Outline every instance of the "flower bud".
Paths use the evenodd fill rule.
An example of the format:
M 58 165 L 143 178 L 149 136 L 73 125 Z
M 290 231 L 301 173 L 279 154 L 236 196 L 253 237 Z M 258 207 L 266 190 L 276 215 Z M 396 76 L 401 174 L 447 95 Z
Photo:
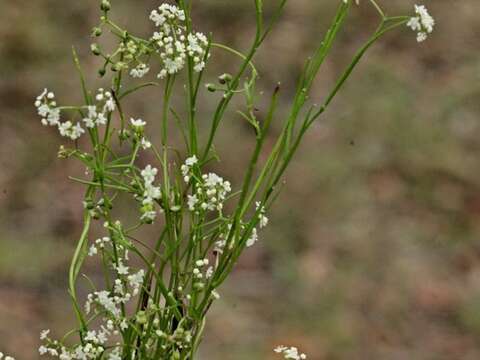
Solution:
M 102 34 L 102 29 L 99 27 L 94 27 L 92 31 L 92 36 L 97 37 L 101 36 Z
M 228 83 L 232 81 L 232 76 L 230 74 L 226 73 L 225 73 L 218 77 L 218 79 L 219 83 L 223 85 Z
M 104 68 L 102 68 L 98 70 L 98 73 L 100 77 L 106 76 L 105 75 L 106 73 L 106 69 Z
M 207 90 L 210 92 L 215 92 L 217 90 L 214 84 L 210 83 L 208 83 L 205 85 Z
M 196 282 L 195 284 L 194 282 L 193 288 L 198 291 L 200 291 L 204 289 L 204 284 L 200 282 Z
M 95 43 L 94 43 L 92 44 L 91 45 L 91 51 L 95 56 L 99 56 L 101 53 L 101 51 L 99 45 Z
M 139 324 L 146 324 L 147 322 L 147 317 L 144 311 L 139 311 L 136 316 L 136 322 Z
M 126 140 L 130 138 L 130 132 L 126 129 L 124 129 L 119 131 L 119 138 L 122 140 Z
M 100 218 L 100 214 L 94 209 L 93 209 L 88 212 L 90 212 L 90 216 L 95 220 L 99 220 Z
M 85 205 L 84 203 L 86 209 L 91 210 L 95 208 L 95 206 L 93 202 L 91 201 L 93 200 L 89 200 L 85 201 Z
M 125 66 L 126 65 L 122 62 L 119 62 L 115 63 L 112 67 L 112 71 L 117 72 L 117 71 L 121 71 Z
M 107 0 L 102 0 L 101 5 L 100 7 L 102 11 L 107 12 L 111 9 L 111 5 L 109 1 Z

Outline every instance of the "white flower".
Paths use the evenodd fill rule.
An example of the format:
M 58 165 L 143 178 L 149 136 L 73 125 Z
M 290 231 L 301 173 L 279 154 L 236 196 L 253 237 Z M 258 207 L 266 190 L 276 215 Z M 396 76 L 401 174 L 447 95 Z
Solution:
M 98 251 L 95 245 L 91 245 L 90 249 L 89 247 L 88 256 L 92 257 L 98 253 Z
M 145 189 L 144 196 L 146 199 L 156 199 L 156 200 L 160 199 L 161 195 L 161 191 L 159 187 L 156 187 L 150 184 L 146 183 L 145 185 Z
M 158 169 L 155 168 L 150 165 L 147 165 L 143 171 L 142 169 L 141 175 L 144 179 L 145 183 L 152 184 L 158 172 Z
M 115 266 L 115 270 L 117 271 L 118 275 L 128 275 L 129 273 L 129 267 L 124 265 L 120 259 L 117 266 Z
M 246 246 L 249 247 L 253 246 L 258 240 L 258 236 L 257 229 L 255 228 L 253 228 L 252 232 L 249 238 L 247 239 Z
M 136 120 L 132 118 L 131 117 L 130 121 L 133 127 L 141 129 L 146 125 L 146 122 L 141 119 L 138 119 Z
M 55 126 L 59 124 L 60 118 L 60 109 L 56 107 L 55 96 L 53 92 L 50 92 L 45 88 L 42 93 L 37 97 L 34 103 L 37 110 L 38 115 L 42 117 L 41 122 L 44 126 L 50 125 L 51 126 Z
M 147 211 L 142 214 L 141 219 L 143 221 L 149 221 L 151 222 L 155 220 L 157 215 L 156 211 L 152 211 L 154 210 L 150 211 Z
M 205 274 L 205 276 L 207 279 L 211 278 L 214 272 L 214 270 L 212 266 L 210 266 L 207 270 Z
M 98 303 L 113 315 L 117 318 L 120 314 L 120 310 L 117 307 L 116 303 L 112 297 L 110 297 L 110 295 L 108 291 L 101 291 L 95 293 Z
M 128 276 L 128 281 L 130 286 L 134 289 L 133 294 L 133 295 L 137 295 L 139 291 L 139 289 L 142 285 L 144 280 L 145 275 L 145 271 L 142 269 L 136 273 Z
M 414 31 L 417 32 L 417 41 L 422 42 L 426 40 L 429 34 L 433 32 L 434 24 L 435 26 L 435 21 L 432 16 L 428 12 L 425 6 L 421 5 L 415 5 L 415 10 L 416 16 L 412 17 L 407 23 L 407 26 Z
M 212 295 L 216 300 L 220 299 L 220 295 L 216 290 L 212 290 Z
M 130 75 L 134 78 L 141 78 L 143 77 L 149 72 L 150 68 L 145 64 L 140 64 L 135 68 L 134 68 L 130 71 Z
M 10 356 L 5 356 L 4 360 L 14 360 L 16 359 Z M 0 353 L 0 360 L 3 358 L 3 353 Z
M 122 358 L 120 353 L 120 349 L 119 348 L 115 348 L 108 356 L 108 360 L 121 360 Z
M 198 202 L 199 201 L 196 195 L 188 195 L 188 198 L 187 203 L 190 211 L 194 211 L 195 210 L 195 206 Z
M 42 345 L 43 346 L 40 346 L 38 350 L 40 355 L 44 355 L 48 352 L 48 348 L 46 346 Z
M 421 32 L 417 33 L 417 42 L 422 42 L 426 40 L 427 38 L 427 34 L 424 32 Z
M 95 105 L 88 105 L 87 108 L 88 113 L 86 118 L 83 119 L 85 126 L 89 128 L 93 128 L 98 125 L 105 125 L 107 121 L 107 119 L 104 113 L 102 112 L 97 112 L 97 106 Z M 103 99 L 104 97 L 104 92 L 97 94 L 96 99 Z
M 106 92 L 104 93 L 107 99 L 105 103 L 104 110 L 104 112 L 112 112 L 116 109 L 116 105 L 112 95 L 110 92 Z
M 198 159 L 194 154 L 193 156 L 186 159 L 184 164 L 181 167 L 182 176 L 183 176 L 185 182 L 188 183 L 190 180 L 191 175 L 193 166 L 198 163 Z
M 145 138 L 143 137 L 141 140 L 141 145 L 144 150 L 146 150 L 150 148 L 151 148 L 152 145 L 150 141 L 149 141 Z
M 266 211 L 264 206 L 263 205 L 262 207 L 260 202 L 256 202 L 256 206 L 257 212 L 261 206 L 259 217 L 259 225 L 260 229 L 261 229 L 267 226 L 269 221 L 268 217 L 265 215 Z
M 41 331 L 40 336 L 40 340 L 44 340 L 47 339 L 50 332 L 50 330 L 48 329 Z
M 141 171 L 141 175 L 144 180 L 144 190 L 143 197 L 141 197 L 142 204 L 143 206 L 141 210 L 142 213 L 141 220 L 150 223 L 156 218 L 157 214 L 154 208 L 154 200 L 157 200 L 161 198 L 161 191 L 160 187 L 153 186 L 153 183 L 158 172 L 158 170 L 150 165 L 147 165 L 144 170 Z
M 298 349 L 295 347 L 287 347 L 282 345 L 277 347 L 273 351 L 277 353 L 282 353 L 285 359 L 300 360 L 306 359 L 308 357 L 303 353 L 299 353 Z
M 66 121 L 66 122 L 59 124 L 58 127 L 61 136 L 68 137 L 72 140 L 77 140 L 85 131 L 80 125 L 80 123 L 73 125 L 71 121 Z
M 194 154 L 193 156 L 186 159 L 185 161 L 185 165 L 189 167 L 191 167 L 196 164 L 198 163 L 198 159 Z

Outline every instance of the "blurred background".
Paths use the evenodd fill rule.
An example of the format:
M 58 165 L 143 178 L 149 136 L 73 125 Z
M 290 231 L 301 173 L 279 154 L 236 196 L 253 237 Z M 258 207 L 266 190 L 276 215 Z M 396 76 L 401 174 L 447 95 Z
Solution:
M 480 29 L 478 0 L 428 0 L 424 1 L 437 22 L 435 31 L 425 44 L 416 44 L 414 33 L 404 28 L 387 35 L 369 52 L 327 112 L 307 136 L 285 178 L 285 186 L 256 247 L 247 250 L 229 281 L 221 289 L 222 298 L 213 306 L 200 359 L 218 360 L 275 359 L 272 349 L 279 344 L 299 346 L 313 360 L 357 359 L 480 360 Z M 74 160 L 58 160 L 56 153 L 63 141 L 54 129 L 42 127 L 33 107 L 33 99 L 46 86 L 54 90 L 60 103 L 79 103 L 81 94 L 70 56 L 70 46 L 76 46 L 92 88 L 108 85 L 94 75 L 100 63 L 89 54 L 90 29 L 98 23 L 98 1 L 2 0 L 0 10 L 0 350 L 24 360 L 38 359 L 38 332 L 49 327 L 59 337 L 74 324 L 67 292 L 67 268 L 81 225 L 83 187 L 68 181 L 67 176 L 84 172 Z M 259 108 L 264 110 L 268 95 L 279 80 L 283 84 L 280 115 L 286 113 L 304 59 L 316 48 L 333 16 L 338 0 L 291 0 L 286 12 L 255 61 L 262 75 L 258 88 L 265 91 L 265 99 L 259 98 Z M 195 2 L 195 21 L 198 31 L 213 32 L 215 40 L 246 50 L 254 29 L 252 1 L 203 0 Z M 321 101 L 353 54 L 376 26 L 377 16 L 366 0 L 354 9 L 318 79 L 312 101 Z M 217 147 L 222 158 L 217 170 L 238 186 L 245 154 L 252 146 L 252 132 L 233 110 L 223 124 Z M 161 2 L 114 0 L 112 16 L 127 28 L 144 35 L 153 31 L 147 13 Z M 155 130 L 160 92 L 152 91 L 130 99 L 127 112 L 150 122 Z M 235 61 L 226 54 L 215 52 L 205 81 L 214 81 L 219 74 L 234 70 Z M 411 14 L 414 1 L 381 0 L 389 15 Z M 200 117 L 208 126 L 215 97 L 203 93 Z M 266 1 L 267 16 L 277 1 Z M 86 271 L 95 272 L 95 264 L 87 264 Z

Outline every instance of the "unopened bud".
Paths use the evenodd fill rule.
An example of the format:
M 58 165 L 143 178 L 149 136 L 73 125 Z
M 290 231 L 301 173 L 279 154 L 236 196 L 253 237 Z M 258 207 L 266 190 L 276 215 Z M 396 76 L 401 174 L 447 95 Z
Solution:
M 147 323 L 147 317 L 144 311 L 141 311 L 137 313 L 136 318 L 136 322 L 139 324 L 143 324 Z
M 205 85 L 207 90 L 210 92 L 215 92 L 217 90 L 214 84 L 210 83 L 208 83 Z
M 109 1 L 107 0 L 102 0 L 101 5 L 100 7 L 102 11 L 107 12 L 111 9 L 111 5 Z
M 92 36 L 97 37 L 101 36 L 102 34 L 102 29 L 99 27 L 94 27 L 92 31 Z
M 200 282 L 195 282 L 193 286 L 195 290 L 200 291 L 204 289 L 204 284 Z
M 224 84 L 228 83 L 232 81 L 232 76 L 230 74 L 226 73 L 225 73 L 220 76 L 219 76 L 218 80 L 220 84 Z
M 122 62 L 119 62 L 115 63 L 112 67 L 112 71 L 116 72 L 122 70 L 125 66 L 126 65 Z
M 95 43 L 94 43 L 92 44 L 91 45 L 91 51 L 95 56 L 99 56 L 101 53 L 101 51 L 99 45 Z

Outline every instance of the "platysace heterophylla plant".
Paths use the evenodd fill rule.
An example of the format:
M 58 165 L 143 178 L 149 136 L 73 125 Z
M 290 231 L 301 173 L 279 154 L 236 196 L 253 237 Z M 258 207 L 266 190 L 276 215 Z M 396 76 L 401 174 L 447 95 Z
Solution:
M 109 30 L 119 42 L 113 51 L 107 53 L 97 42 L 91 46 L 92 53 L 104 60 L 98 75 L 112 80 L 105 88 L 92 91 L 88 89 L 75 51 L 74 60 L 80 76 L 84 103 L 76 106 L 59 106 L 52 91 L 44 90 L 35 103 L 43 125 L 57 127 L 61 135 L 73 141 L 73 146 L 61 147 L 58 156 L 76 158 L 87 168 L 90 179 L 70 178 L 85 186 L 84 226 L 69 269 L 69 289 L 79 326 L 60 340 L 53 340 L 48 331 L 42 332 L 40 354 L 67 360 L 74 359 L 193 359 L 200 343 L 208 311 L 215 300 L 219 298 L 218 288 L 228 277 L 243 251 L 257 242 L 261 231 L 269 222 L 267 214 L 279 191 L 279 185 L 286 170 L 309 128 L 326 110 L 367 50 L 387 32 L 405 25 L 417 32 L 417 41 L 423 41 L 433 29 L 434 21 L 423 6 L 415 6 L 415 16 L 390 16 L 373 0 L 369 0 L 380 16 L 378 28 L 352 58 L 321 106 L 309 105 L 310 90 L 343 25 L 354 0 L 342 0 L 324 38 L 304 66 L 289 113 L 281 114 L 276 112 L 280 86 L 272 91 L 270 104 L 261 119 L 255 109 L 257 71 L 252 61 L 258 49 L 268 37 L 288 0 L 280 0 L 270 21 L 264 20 L 262 0 L 253 0 L 256 22 L 256 32 L 250 48 L 244 54 L 194 30 L 190 14 L 194 1 L 180 0 L 172 4 L 163 3 L 149 15 L 154 29 L 148 39 L 133 35 L 110 18 L 111 4 L 103 0 L 101 22 L 93 31 L 93 37 L 99 37 Z M 232 184 L 221 176 L 204 170 L 207 164 L 220 156 L 215 152 L 214 143 L 227 110 L 236 96 L 245 96 L 246 106 L 238 112 L 254 128 L 255 142 L 243 179 L 235 179 Z M 197 117 L 198 96 L 203 87 L 204 70 L 214 58 L 213 50 L 225 51 L 242 61 L 236 73 L 220 75 L 218 84 L 206 83 L 207 91 L 223 93 L 211 118 Z M 145 130 L 148 122 L 129 113 L 122 100 L 146 89 L 153 89 L 163 100 L 159 106 L 161 133 L 159 144 Z M 76 290 L 83 263 L 88 256 L 99 260 L 105 274 L 102 288 L 87 278 L 91 291 L 85 299 L 80 299 Z M 113 211 L 116 198 L 123 195 L 133 199 L 139 212 L 135 222 L 115 218 Z M 305 359 L 306 355 L 294 347 L 280 346 L 274 350 L 286 359 Z M 273 121 L 284 124 L 270 151 L 263 149 Z M 154 224 L 160 229 L 156 239 L 137 239 L 138 228 Z M 97 240 L 89 238 L 93 221 L 103 221 L 105 234 Z M 130 88 L 123 87 L 125 76 L 137 80 L 156 73 L 155 81 L 139 83 Z M 172 99 L 177 89 L 186 102 L 183 111 L 174 110 Z M 157 161 L 140 167 L 138 158 L 142 152 L 150 152 Z M 206 138 L 199 138 L 197 122 L 207 123 L 210 129 Z M 185 144 L 173 143 L 172 131 L 180 131 Z M 79 335 L 79 343 L 72 346 L 70 336 Z M 89 147 L 77 140 L 88 137 Z M 266 154 L 266 160 L 261 161 L 260 154 Z M 185 154 L 181 161 L 177 161 L 179 154 Z

